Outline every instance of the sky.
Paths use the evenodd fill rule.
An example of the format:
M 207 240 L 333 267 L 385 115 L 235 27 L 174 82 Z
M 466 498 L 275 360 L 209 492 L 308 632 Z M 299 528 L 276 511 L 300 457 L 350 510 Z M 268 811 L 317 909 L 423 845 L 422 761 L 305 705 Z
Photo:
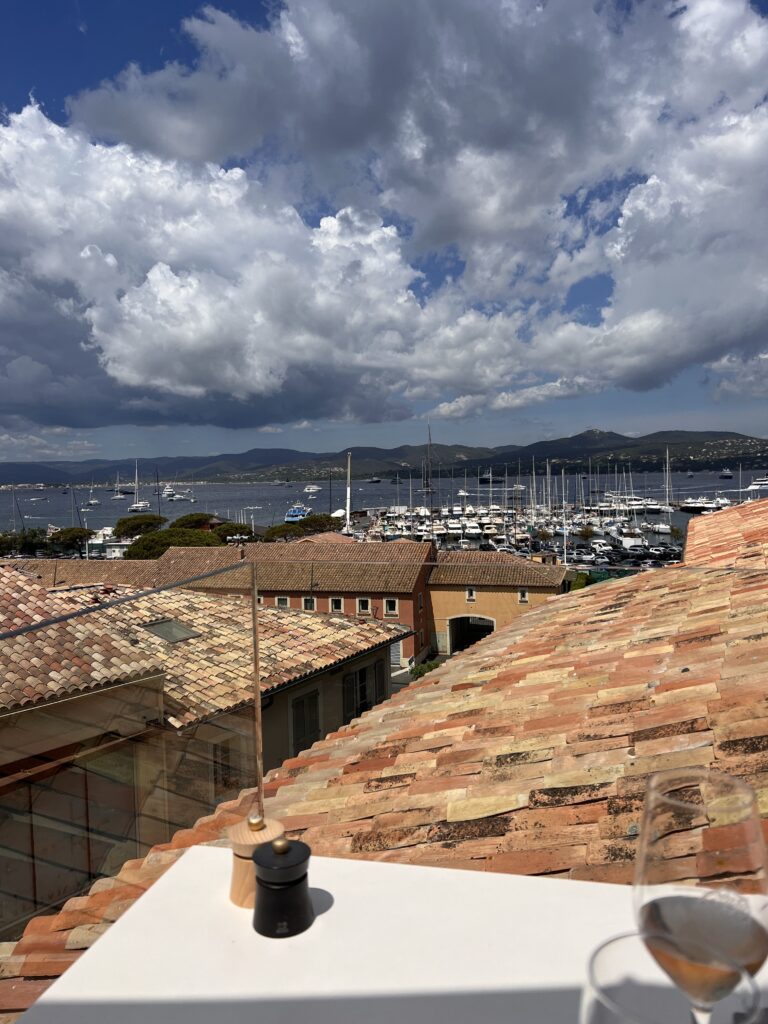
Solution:
M 266 446 L 335 451 L 354 444 L 389 446 L 425 441 L 428 421 L 437 442 L 498 445 L 568 435 L 593 427 L 633 434 L 686 427 L 768 435 L 768 0 L 386 0 L 271 0 L 202 5 L 179 0 L 2 0 L 0 24 L 0 460 L 204 454 Z

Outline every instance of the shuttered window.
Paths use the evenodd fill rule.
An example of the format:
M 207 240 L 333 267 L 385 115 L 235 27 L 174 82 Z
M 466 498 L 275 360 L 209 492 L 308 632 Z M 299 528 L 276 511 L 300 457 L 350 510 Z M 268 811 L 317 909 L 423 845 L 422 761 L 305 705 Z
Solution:
M 387 698 L 387 677 L 386 666 L 384 660 L 380 660 L 371 666 L 366 666 L 353 673 L 346 674 L 343 678 L 343 720 L 345 725 L 382 701 Z
M 292 701 L 293 735 L 293 752 L 295 756 L 309 747 L 320 738 L 319 694 L 316 690 Z

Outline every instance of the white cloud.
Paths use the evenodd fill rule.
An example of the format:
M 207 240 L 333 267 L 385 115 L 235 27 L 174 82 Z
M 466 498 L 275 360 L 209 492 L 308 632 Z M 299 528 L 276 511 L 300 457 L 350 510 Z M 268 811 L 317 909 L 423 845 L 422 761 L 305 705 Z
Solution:
M 256 411 L 268 400 L 280 402 L 284 423 L 301 419 L 321 394 L 337 418 L 412 415 L 416 400 L 454 418 L 597 392 L 604 387 L 653 388 L 689 366 L 710 366 L 727 388 L 766 348 L 768 313 L 766 164 L 768 160 L 768 24 L 742 0 L 692 0 L 676 17 L 665 0 L 631 6 L 502 0 L 471 6 L 461 0 L 363 5 L 357 0 L 289 0 L 268 30 L 255 30 L 212 8 L 183 25 L 201 55 L 195 68 L 173 64 L 147 75 L 134 67 L 71 102 L 74 127 L 60 128 L 30 107 L 0 130 L 0 322 L 48 295 L 55 314 L 74 323 L 112 381 L 138 392 L 130 407 L 158 416 L 167 395 L 189 404 L 223 393 Z M 611 274 L 615 290 L 598 326 L 590 326 L 562 307 L 570 285 L 598 273 Z M 425 288 L 418 261 L 446 247 L 456 257 L 453 275 L 438 289 Z M 26 380 L 48 369 L 38 350 L 12 353 L 4 372 Z M 312 227 L 296 211 L 318 203 L 333 212 Z M 246 169 L 223 170 L 215 161 L 250 156 Z M 84 129 L 121 145 L 95 144 Z M 263 414 L 272 426 L 279 420 L 273 404 Z

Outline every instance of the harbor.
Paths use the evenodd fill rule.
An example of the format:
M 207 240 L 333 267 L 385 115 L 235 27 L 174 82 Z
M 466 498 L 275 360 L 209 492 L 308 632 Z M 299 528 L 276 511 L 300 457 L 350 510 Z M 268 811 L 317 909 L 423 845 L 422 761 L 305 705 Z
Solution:
M 350 532 L 358 541 L 430 540 L 443 549 L 507 550 L 528 557 L 551 551 L 558 559 L 572 563 L 606 565 L 653 561 L 663 564 L 679 556 L 691 516 L 715 514 L 718 510 L 768 494 L 768 478 L 759 471 L 724 479 L 721 472 L 673 472 L 632 474 L 628 468 L 573 474 L 557 473 L 550 464 L 525 473 L 491 470 L 451 474 L 438 470 L 428 475 L 349 481 Z M 118 482 L 113 487 L 21 485 L 0 487 L 0 531 L 81 526 L 96 531 L 108 530 L 132 508 L 161 515 L 170 523 L 191 511 L 206 512 L 253 528 L 300 522 L 306 515 L 323 513 L 346 519 L 347 482 L 338 479 L 265 482 L 248 484 L 198 481 L 170 482 L 137 478 L 127 486 Z

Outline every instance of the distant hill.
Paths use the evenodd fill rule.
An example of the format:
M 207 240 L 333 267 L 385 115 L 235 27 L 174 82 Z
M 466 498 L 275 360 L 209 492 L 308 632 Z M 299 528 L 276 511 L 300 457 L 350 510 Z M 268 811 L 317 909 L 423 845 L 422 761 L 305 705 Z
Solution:
M 432 444 L 431 451 L 433 474 L 473 475 L 492 466 L 495 472 L 506 466 L 512 475 L 519 465 L 528 474 L 534 460 L 540 472 L 548 460 L 559 469 L 578 470 L 591 463 L 596 467 L 626 461 L 639 470 L 662 469 L 668 448 L 674 468 L 717 469 L 727 466 L 735 471 L 740 463 L 744 469 L 768 469 L 768 440 L 736 433 L 719 431 L 660 431 L 636 438 L 612 432 L 592 429 L 570 437 L 540 441 L 522 446 L 511 444 L 493 447 Z M 139 460 L 139 475 L 144 482 L 158 477 L 164 481 L 216 480 L 229 481 L 324 478 L 330 473 L 338 478 L 346 472 L 346 451 L 315 453 L 283 448 L 268 448 L 211 456 L 162 457 Z M 113 484 L 118 473 L 123 482 L 134 479 L 134 460 L 89 459 L 80 461 L 0 462 L 0 484 L 71 483 Z M 354 477 L 420 477 L 427 454 L 427 445 L 405 445 L 394 448 L 352 447 Z

